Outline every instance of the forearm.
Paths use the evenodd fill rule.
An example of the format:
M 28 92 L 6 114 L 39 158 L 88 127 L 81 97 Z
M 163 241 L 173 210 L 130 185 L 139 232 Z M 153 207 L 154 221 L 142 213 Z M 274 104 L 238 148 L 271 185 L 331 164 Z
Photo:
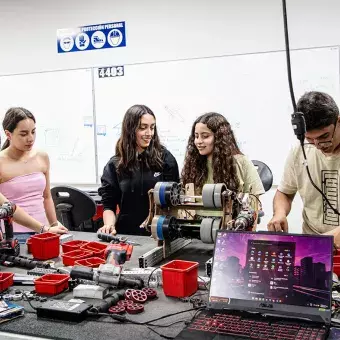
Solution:
M 21 208 L 18 206 L 16 206 L 16 210 L 13 216 L 13 220 L 17 223 L 30 229 L 31 229 L 36 232 L 40 232 L 42 225 L 39 221 L 36 220 L 28 214 Z M 4 202 L 8 202 L 7 198 L 5 197 L 0 193 L 0 204 L 1 206 Z
M 104 225 L 108 225 L 108 226 L 112 225 L 115 226 L 116 221 L 116 217 L 113 211 L 111 210 L 104 210 L 103 215 L 103 217 Z
M 42 223 L 39 222 L 29 215 L 22 209 L 18 206 L 16 208 L 15 214 L 14 212 L 13 218 L 15 222 L 28 228 L 38 233 L 41 231 Z
M 281 215 L 288 216 L 289 213 L 291 209 L 292 202 L 294 198 L 295 195 L 288 195 L 283 193 L 278 190 L 277 190 L 274 198 L 273 205 L 273 209 L 274 215 Z
M 53 200 L 51 196 L 44 198 L 44 206 L 46 214 L 47 219 L 50 225 L 56 222 L 57 222 L 56 212 L 55 209 Z

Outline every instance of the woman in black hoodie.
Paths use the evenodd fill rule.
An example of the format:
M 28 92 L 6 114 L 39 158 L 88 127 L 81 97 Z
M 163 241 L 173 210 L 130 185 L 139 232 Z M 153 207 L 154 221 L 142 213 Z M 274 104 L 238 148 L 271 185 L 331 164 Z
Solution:
M 145 229 L 140 227 L 148 215 L 149 211 L 149 204 L 148 191 L 153 188 L 157 182 L 164 181 L 170 181 L 179 182 L 179 172 L 177 163 L 175 158 L 165 147 L 161 145 L 157 132 L 155 115 L 148 106 L 140 105 L 134 105 L 128 109 L 123 119 L 121 136 L 116 145 L 116 154 L 109 161 L 105 167 L 101 179 L 102 186 L 99 189 L 99 193 L 102 197 L 102 201 L 104 208 L 103 218 L 104 222 L 104 226 L 98 230 L 98 232 L 143 235 L 149 234 Z M 115 213 L 118 205 L 119 213 L 117 217 Z

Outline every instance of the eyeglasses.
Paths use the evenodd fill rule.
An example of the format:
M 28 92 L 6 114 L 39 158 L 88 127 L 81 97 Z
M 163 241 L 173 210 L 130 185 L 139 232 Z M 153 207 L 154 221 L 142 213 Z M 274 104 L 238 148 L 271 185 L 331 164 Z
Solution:
M 326 141 L 320 141 L 319 138 L 311 139 L 313 138 L 305 138 L 308 140 L 312 140 L 315 141 L 307 144 L 314 144 L 319 146 L 320 148 L 325 149 L 330 147 L 333 146 L 333 140 L 336 128 L 337 128 L 337 120 L 334 124 L 334 127 L 331 139 Z

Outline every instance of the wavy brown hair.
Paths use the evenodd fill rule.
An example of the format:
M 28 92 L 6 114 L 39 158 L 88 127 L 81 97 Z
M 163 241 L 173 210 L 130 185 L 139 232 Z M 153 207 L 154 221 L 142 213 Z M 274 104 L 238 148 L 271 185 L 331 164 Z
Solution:
M 207 113 L 197 118 L 192 127 L 191 134 L 189 138 L 186 153 L 183 170 L 181 175 L 183 184 L 194 183 L 196 190 L 201 191 L 203 186 L 207 179 L 208 174 L 207 163 L 207 156 L 201 155 L 194 143 L 195 139 L 195 128 L 198 123 L 206 124 L 209 129 L 214 133 L 214 144 L 212 161 L 213 175 L 214 183 L 225 183 L 230 190 L 237 191 L 239 188 L 239 181 L 237 176 L 235 160 L 233 156 L 241 153 L 236 141 L 234 134 L 229 123 L 224 116 L 218 113 L 210 112 L 212 113 Z
M 151 109 L 144 105 L 134 105 L 129 108 L 125 114 L 122 124 L 122 130 L 121 135 L 116 145 L 116 156 L 119 160 L 117 170 L 119 174 L 125 172 L 130 173 L 139 168 L 136 137 L 136 132 L 140 126 L 141 117 L 146 114 L 150 114 L 157 120 Z M 162 171 L 164 147 L 161 145 L 157 131 L 157 127 L 155 126 L 153 137 L 147 149 L 141 154 L 140 159 L 143 160 L 145 165 L 153 171 Z

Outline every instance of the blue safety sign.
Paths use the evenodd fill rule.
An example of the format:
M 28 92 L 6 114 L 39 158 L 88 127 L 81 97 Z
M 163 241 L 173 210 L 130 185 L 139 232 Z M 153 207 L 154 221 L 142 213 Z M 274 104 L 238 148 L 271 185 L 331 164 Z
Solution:
M 57 29 L 57 43 L 58 53 L 78 52 L 79 51 L 94 50 L 121 47 L 125 47 L 126 43 L 125 22 L 113 22 L 115 23 L 110 23 L 86 26 L 76 28 L 62 29 Z

